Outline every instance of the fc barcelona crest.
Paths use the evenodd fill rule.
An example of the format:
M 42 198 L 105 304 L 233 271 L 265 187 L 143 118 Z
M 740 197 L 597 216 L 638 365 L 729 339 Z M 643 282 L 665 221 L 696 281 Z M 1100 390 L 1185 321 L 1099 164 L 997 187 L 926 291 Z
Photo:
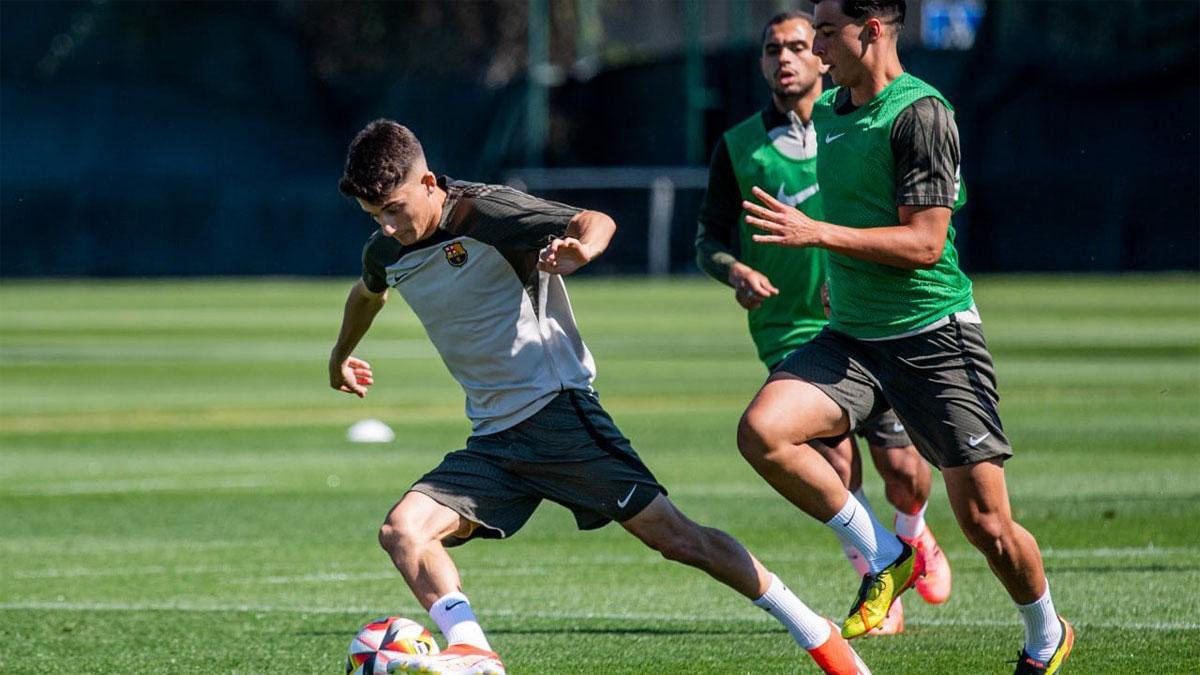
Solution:
M 464 265 L 467 260 L 467 252 L 460 242 L 454 242 L 442 247 L 449 264 L 456 267 L 460 267 Z

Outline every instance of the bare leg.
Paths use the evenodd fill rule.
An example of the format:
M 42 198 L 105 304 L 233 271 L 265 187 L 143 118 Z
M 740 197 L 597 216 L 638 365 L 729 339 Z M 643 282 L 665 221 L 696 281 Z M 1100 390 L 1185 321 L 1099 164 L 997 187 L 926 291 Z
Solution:
M 462 590 L 457 568 L 442 544 L 443 539 L 457 532 L 468 532 L 472 525 L 455 512 L 421 493 L 409 491 L 389 513 L 379 531 L 379 540 L 417 599 L 427 610 L 440 598 L 449 593 Z
M 697 568 L 752 600 L 760 597 L 767 591 L 771 576 L 756 558 L 730 535 L 720 530 L 699 525 L 682 514 L 666 496 L 660 494 L 642 512 L 620 524 L 649 547 L 660 552 L 664 558 Z
M 752 401 L 740 420 L 737 434 L 739 450 L 755 470 L 779 493 L 800 509 L 822 522 L 827 522 L 846 504 L 849 494 L 841 478 L 825 459 L 807 444 L 810 439 L 838 435 L 846 432 L 849 425 L 847 414 L 824 393 L 814 386 L 786 373 L 775 373 L 767 382 Z
M 928 502 L 931 486 L 931 470 L 914 446 L 888 447 L 870 445 L 870 450 L 874 464 L 884 481 L 887 500 L 900 512 L 911 515 L 916 513 Z
M 736 590 L 785 626 L 796 642 L 809 653 L 824 672 L 867 672 L 865 666 L 851 647 L 831 626 L 830 622 L 807 606 L 733 537 L 719 530 L 698 525 L 680 512 L 665 495 L 660 494 L 641 513 L 620 524 L 639 539 L 668 559 L 701 569 L 720 582 Z
M 1047 588 L 1040 550 L 1034 537 L 1012 519 L 1002 461 L 990 460 L 966 466 L 942 469 L 950 503 L 962 530 L 970 542 L 984 554 L 990 567 L 1016 603 L 1023 605 L 1037 601 Z
M 809 444 L 816 452 L 826 459 L 833 468 L 844 485 L 850 492 L 854 492 L 862 486 L 862 461 L 852 434 L 845 434 L 836 445 L 830 445 L 822 441 Z

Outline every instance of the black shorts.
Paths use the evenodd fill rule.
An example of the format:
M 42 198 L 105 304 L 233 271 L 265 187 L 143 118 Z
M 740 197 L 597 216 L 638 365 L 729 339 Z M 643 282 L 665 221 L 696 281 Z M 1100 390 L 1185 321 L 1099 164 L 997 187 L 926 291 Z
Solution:
M 469 437 L 466 448 L 446 455 L 442 463 L 417 481 L 410 489 L 426 495 L 478 525 L 465 539 L 450 538 L 445 544 L 456 545 L 475 537 L 500 538 L 511 536 L 524 525 L 544 498 L 570 508 L 580 529 L 596 529 L 612 521 L 622 522 L 640 513 L 659 493 L 667 494 L 601 406 L 594 391 L 568 390 L 560 393 L 538 412 L 513 427 L 493 434 Z

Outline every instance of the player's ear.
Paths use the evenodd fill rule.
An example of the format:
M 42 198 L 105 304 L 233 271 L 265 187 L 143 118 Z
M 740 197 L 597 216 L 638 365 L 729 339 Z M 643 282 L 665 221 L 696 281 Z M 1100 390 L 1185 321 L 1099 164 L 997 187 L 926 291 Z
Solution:
M 882 37 L 884 30 L 884 24 L 877 18 L 872 17 L 867 20 L 864 26 L 864 31 L 867 36 L 869 41 L 873 42 L 878 40 Z
M 419 179 L 421 184 L 426 188 L 428 194 L 432 194 L 437 185 L 437 180 L 435 175 L 431 171 L 426 170 Z

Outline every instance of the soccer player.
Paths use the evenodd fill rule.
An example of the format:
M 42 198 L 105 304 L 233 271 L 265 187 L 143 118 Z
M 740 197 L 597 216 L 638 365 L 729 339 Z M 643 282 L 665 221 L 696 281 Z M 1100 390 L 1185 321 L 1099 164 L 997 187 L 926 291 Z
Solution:
M 464 388 L 472 432 L 464 449 L 448 454 L 440 464 L 415 482 L 386 516 L 378 538 L 413 593 L 446 637 L 448 648 L 434 656 L 409 655 L 390 665 L 393 669 L 494 675 L 506 671 L 475 617 L 447 548 L 478 538 L 505 538 L 518 532 L 544 498 L 570 508 L 580 529 L 595 529 L 613 520 L 666 558 L 701 569 L 771 613 L 828 674 L 869 672 L 832 624 L 808 608 L 736 540 L 724 532 L 696 524 L 679 511 L 601 406 L 591 384 L 595 374 L 593 359 L 578 333 L 563 279 L 604 252 L 616 227 L 608 215 L 538 199 L 507 187 L 454 181 L 430 172 L 417 137 L 396 122 L 377 119 L 360 132 L 350 145 L 340 186 L 379 226 L 363 248 L 363 276 L 349 291 L 340 332 L 328 362 L 331 387 L 363 398 L 375 380 L 369 363 L 351 355 L 394 287 L 417 315 L 450 372 Z
M 821 218 L 821 196 L 816 178 L 817 141 L 812 121 L 813 105 L 821 93 L 824 68 L 812 51 L 813 31 L 811 14 L 792 10 L 770 18 L 762 33 L 761 70 L 772 93 L 769 105 L 726 132 L 713 151 L 708 188 L 701 208 L 696 239 L 697 263 L 709 275 L 735 289 L 735 301 L 748 312 L 749 327 L 761 361 L 772 371 L 791 351 L 815 337 L 828 322 L 820 293 L 826 277 L 826 256 L 823 250 L 782 248 L 755 242 L 750 238 L 757 230 L 744 223 L 743 200 L 757 201 L 750 188 L 762 184 L 779 200 L 799 208 L 811 217 Z M 938 604 L 948 599 L 951 583 L 950 567 L 923 518 L 931 482 L 930 470 L 912 444 L 892 411 L 888 410 L 866 421 L 860 432 L 867 441 L 875 464 L 884 479 L 887 498 L 897 509 L 896 532 L 922 556 L 926 572 L 917 582 L 917 590 L 927 602 Z M 833 439 L 813 440 L 809 444 L 829 460 L 848 489 L 868 512 L 871 508 L 861 489 L 861 460 L 852 434 Z M 898 598 L 875 634 L 894 634 L 903 630 L 903 606 Z M 869 573 L 864 557 L 845 540 L 842 547 L 860 577 Z M 754 452 L 746 457 L 769 476 L 771 466 Z
M 1018 608 L 1026 632 L 1015 673 L 1058 673 L 1074 645 L 1072 627 L 1056 614 L 1035 538 L 1012 519 L 1003 464 L 1013 454 L 1000 422 L 994 369 L 984 339 L 970 281 L 958 267 L 951 216 L 966 198 L 959 178 L 959 143 L 951 107 L 937 90 L 903 70 L 895 46 L 906 8 L 904 0 L 818 0 L 813 51 L 826 64 L 837 87 L 820 96 L 813 113 L 819 139 L 818 178 L 824 198 L 824 219 L 815 219 L 755 188 L 762 205 L 747 201 L 748 222 L 765 230 L 753 239 L 780 246 L 825 248 L 829 256 L 830 326 L 787 358 L 749 405 L 738 435 L 749 451 L 772 457 L 789 475 L 788 487 L 808 503 L 812 514 L 857 530 L 863 553 L 874 561 L 895 558 L 898 548 L 885 537 L 876 537 L 825 463 L 811 460 L 804 441 L 846 431 L 890 403 L 925 457 L 941 470 L 951 505 L 965 537 L 980 550 Z M 861 635 L 883 616 L 910 573 L 891 564 L 864 587 L 842 629 L 845 637 Z

